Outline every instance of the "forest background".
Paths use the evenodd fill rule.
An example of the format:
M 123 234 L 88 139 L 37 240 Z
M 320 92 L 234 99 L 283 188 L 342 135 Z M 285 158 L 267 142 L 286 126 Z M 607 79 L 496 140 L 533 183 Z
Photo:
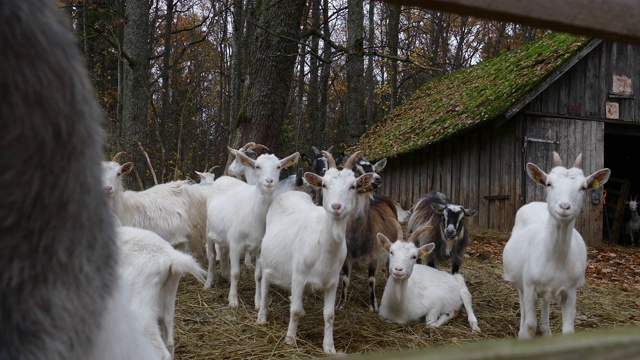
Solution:
M 323 149 L 333 146 L 337 154 L 349 146 L 372 125 L 384 118 L 410 94 L 431 79 L 490 58 L 538 38 L 547 31 L 517 24 L 492 21 L 372 0 L 59 0 L 59 5 L 71 19 L 99 101 L 105 114 L 104 124 L 108 135 L 105 158 L 123 150 L 136 167 L 139 183 L 127 185 L 145 188 L 157 183 L 194 177 L 196 173 L 217 165 L 222 167 L 214 172 L 220 176 L 231 161 L 226 146 L 237 148 L 250 141 L 263 144 L 280 157 L 296 151 L 312 154 L 311 145 Z

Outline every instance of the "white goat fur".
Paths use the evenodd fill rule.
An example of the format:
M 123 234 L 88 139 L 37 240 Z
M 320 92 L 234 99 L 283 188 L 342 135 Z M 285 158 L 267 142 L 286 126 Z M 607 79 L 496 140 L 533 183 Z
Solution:
M 290 321 L 285 341 L 289 344 L 294 344 L 299 320 L 304 314 L 303 295 L 305 289 L 322 292 L 324 299 L 324 329 L 323 350 L 327 353 L 335 354 L 333 334 L 336 294 L 340 270 L 345 260 L 347 251 L 345 233 L 349 216 L 353 212 L 356 205 L 357 192 L 371 191 L 372 174 L 366 174 L 356 179 L 352 170 L 337 170 L 333 161 L 333 167 L 326 171 L 324 177 L 308 172 L 304 176 L 311 185 L 322 188 L 323 196 L 323 207 L 316 206 L 307 194 L 295 191 L 284 193 L 276 198 L 270 208 L 267 217 L 267 229 L 263 239 L 261 252 L 256 263 L 256 308 L 259 308 L 257 323 L 266 323 L 269 284 L 274 284 L 291 291 Z
M 610 169 L 601 169 L 586 177 L 581 169 L 582 155 L 578 156 L 572 168 L 568 169 L 562 166 L 559 155 L 553 152 L 555 167 L 547 174 L 531 162 L 527 164 L 527 175 L 539 185 L 546 186 L 546 202 L 533 202 L 525 205 L 518 210 L 511 236 L 503 251 L 504 279 L 514 284 L 519 293 L 521 317 L 518 338 L 525 339 L 533 337 L 537 328 L 536 309 L 537 298 L 541 298 L 541 332 L 545 335 L 551 335 L 549 320 L 550 301 L 554 299 L 560 304 L 562 315 L 562 334 L 573 333 L 576 310 L 576 290 L 584 284 L 587 256 L 586 247 L 582 237 L 574 227 L 576 219 L 581 211 L 586 191 L 598 188 L 606 182 L 610 175 Z
M 630 215 L 631 213 L 631 219 L 627 222 L 626 227 L 626 232 L 629 237 L 631 245 L 633 246 L 637 240 L 634 239 L 634 233 L 640 232 L 640 215 L 638 214 L 637 207 L 638 204 L 636 199 L 630 200 L 624 202 L 629 205 Z
M 213 185 L 207 201 L 207 254 L 209 263 L 207 280 L 204 287 L 212 287 L 214 283 L 214 272 L 216 260 L 216 251 L 213 244 L 219 245 L 221 270 L 224 276 L 230 264 L 230 289 L 228 298 L 230 307 L 238 307 L 237 286 L 240 274 L 240 255 L 248 251 L 255 256 L 259 253 L 261 241 L 265 231 L 265 222 L 267 211 L 274 197 L 274 192 L 277 186 L 281 169 L 294 165 L 299 160 L 299 153 L 295 153 L 281 160 L 272 154 L 264 154 L 253 160 L 241 152 L 237 152 L 236 160 L 255 169 L 257 180 L 256 185 L 251 185 L 234 178 L 224 176 L 215 181 Z
M 200 267 L 194 258 L 175 249 L 166 241 L 152 231 L 131 227 L 116 227 L 117 242 L 121 249 L 119 268 L 119 272 L 131 306 L 143 328 L 144 334 L 154 347 L 159 359 L 169 359 L 173 358 L 175 346 L 173 333 L 174 323 L 175 301 L 180 279 L 183 274 L 190 273 L 204 284 L 206 271 Z
M 378 233 L 377 237 L 383 247 L 389 251 L 389 277 L 385 286 L 379 309 L 379 315 L 381 319 L 401 324 L 414 323 L 425 317 L 425 326 L 430 327 L 439 327 L 455 317 L 463 305 L 467 313 L 469 325 L 473 331 L 480 332 L 477 319 L 472 308 L 472 297 L 461 274 L 452 274 L 424 265 L 416 264 L 417 259 L 426 255 L 434 249 L 435 245 L 431 242 L 419 248 L 415 246 L 414 236 L 406 242 L 400 239 L 392 243 L 384 234 Z M 430 230 L 431 226 L 420 229 L 423 231 Z
M 197 242 L 204 242 L 206 225 L 206 194 L 195 186 L 191 186 L 188 181 L 176 181 L 157 185 L 143 191 L 123 190 L 122 175 L 132 170 L 133 164 L 129 162 L 121 165 L 116 162 L 111 161 L 103 163 L 103 184 L 108 197 L 112 213 L 119 218 L 122 225 L 142 228 L 150 230 L 156 233 L 175 247 L 188 247 L 190 236 Z

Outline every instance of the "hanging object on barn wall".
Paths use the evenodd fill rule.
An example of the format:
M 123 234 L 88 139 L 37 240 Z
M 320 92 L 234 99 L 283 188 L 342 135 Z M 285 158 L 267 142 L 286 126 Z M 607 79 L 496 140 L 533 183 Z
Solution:
M 614 102 L 606 102 L 606 118 L 609 119 L 619 119 L 619 107 L 618 103 Z
M 626 96 L 633 95 L 632 81 L 629 77 L 622 75 L 614 74 L 613 77 L 612 94 L 621 95 Z

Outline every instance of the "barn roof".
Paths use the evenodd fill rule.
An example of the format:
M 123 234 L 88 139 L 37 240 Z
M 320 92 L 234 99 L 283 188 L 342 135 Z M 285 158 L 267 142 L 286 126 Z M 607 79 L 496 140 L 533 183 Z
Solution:
M 366 131 L 349 151 L 357 149 L 363 150 L 371 160 L 400 155 L 433 144 L 488 122 L 500 119 L 505 120 L 512 116 L 595 47 L 601 41 L 562 33 L 553 33 L 534 42 L 473 66 L 435 78 L 424 85 L 381 121 Z

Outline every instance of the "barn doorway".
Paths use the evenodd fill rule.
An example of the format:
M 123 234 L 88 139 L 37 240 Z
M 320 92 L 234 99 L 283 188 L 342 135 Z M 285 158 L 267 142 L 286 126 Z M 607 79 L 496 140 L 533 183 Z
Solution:
M 630 216 L 628 208 L 623 201 L 628 200 L 629 196 L 633 197 L 637 195 L 640 202 L 640 125 L 615 124 L 605 123 L 604 166 L 610 168 L 612 172 L 612 180 L 604 186 L 607 191 L 607 203 L 604 222 L 604 238 L 621 245 L 630 245 L 629 240 L 624 231 L 624 227 Z

